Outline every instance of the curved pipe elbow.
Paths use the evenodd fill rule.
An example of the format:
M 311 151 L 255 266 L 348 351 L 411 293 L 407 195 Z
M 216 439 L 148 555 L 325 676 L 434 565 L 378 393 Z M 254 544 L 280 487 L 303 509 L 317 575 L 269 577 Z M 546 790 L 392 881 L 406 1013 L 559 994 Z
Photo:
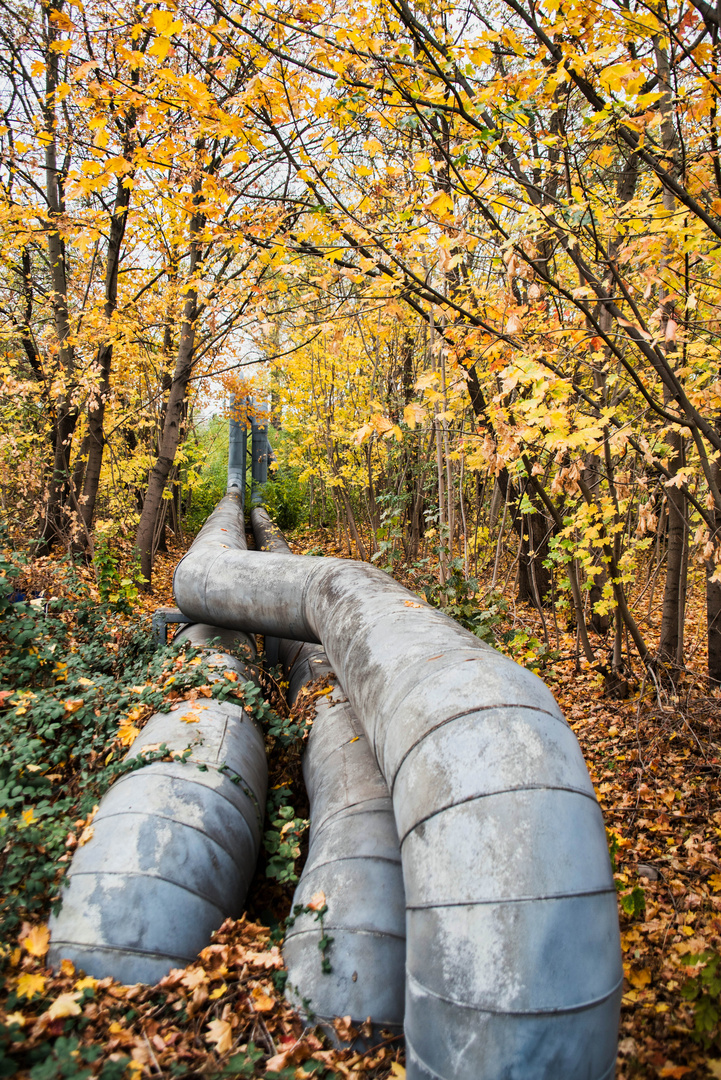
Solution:
M 219 555 L 206 581 L 198 617 L 281 636 L 321 640 L 364 730 L 391 793 L 402 854 L 407 906 L 406 1034 L 409 1078 L 441 1080 L 604 1080 L 612 1074 L 615 1058 L 622 975 L 616 899 L 601 815 L 578 743 L 544 684 L 373 567 L 342 560 L 228 551 Z

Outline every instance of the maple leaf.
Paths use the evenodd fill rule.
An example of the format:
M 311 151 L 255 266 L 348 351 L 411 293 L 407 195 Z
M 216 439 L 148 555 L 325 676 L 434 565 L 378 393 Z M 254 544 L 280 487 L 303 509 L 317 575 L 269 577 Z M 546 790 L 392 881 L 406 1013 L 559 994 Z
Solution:
M 140 733 L 140 730 L 132 724 L 128 723 L 122 723 L 119 728 L 117 736 L 120 743 L 124 746 L 130 746 Z
M 275 1000 L 267 994 L 260 986 L 255 986 L 251 992 L 252 1004 L 256 1011 L 261 1012 L 270 1012 L 275 1006 Z
M 633 969 L 629 972 L 627 977 L 630 984 L 637 989 L 642 989 L 651 983 L 651 971 L 647 968 L 642 969 Z
M 233 1044 L 233 1030 L 231 1025 L 228 1021 L 216 1019 L 210 1022 L 207 1029 L 206 1041 L 215 1044 L 216 1053 L 223 1055 L 229 1052 Z
M 32 973 L 22 973 L 18 979 L 16 991 L 19 996 L 29 999 L 43 992 L 47 981 L 44 976 Z
M 201 985 L 207 982 L 207 975 L 203 969 L 193 968 L 189 968 L 180 981 L 187 989 L 192 990 Z
M 47 1011 L 46 1016 L 51 1020 L 60 1019 L 78 1015 L 82 1012 L 78 1001 L 81 996 L 79 993 L 63 993 L 55 1000 Z
M 40 924 L 31 928 L 28 933 L 23 936 L 20 942 L 26 951 L 31 955 L 37 957 L 42 957 L 48 952 L 50 936 L 48 928 L 45 924 Z
M 189 712 L 181 717 L 181 722 L 188 724 L 199 723 L 201 718 L 194 712 Z

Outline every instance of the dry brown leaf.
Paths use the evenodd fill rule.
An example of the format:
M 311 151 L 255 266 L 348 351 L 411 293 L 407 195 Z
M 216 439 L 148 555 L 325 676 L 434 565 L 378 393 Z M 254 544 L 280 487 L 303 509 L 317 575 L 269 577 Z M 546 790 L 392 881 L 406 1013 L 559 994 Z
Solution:
M 233 1030 L 231 1025 L 228 1021 L 215 1019 L 210 1022 L 207 1029 L 206 1041 L 215 1044 L 216 1052 L 221 1055 L 228 1053 L 232 1047 L 233 1041 Z
M 207 975 L 203 969 L 193 968 L 188 968 L 181 977 L 180 982 L 189 990 L 193 990 L 199 986 L 207 982 Z
M 251 992 L 252 1004 L 256 1011 L 261 1012 L 270 1012 L 275 1006 L 275 1000 L 271 997 L 260 987 L 256 985 Z
M 46 1015 L 49 1020 L 54 1020 L 79 1015 L 81 1010 L 78 1000 L 82 995 L 78 993 L 63 993 L 55 1000 L 47 1011 Z

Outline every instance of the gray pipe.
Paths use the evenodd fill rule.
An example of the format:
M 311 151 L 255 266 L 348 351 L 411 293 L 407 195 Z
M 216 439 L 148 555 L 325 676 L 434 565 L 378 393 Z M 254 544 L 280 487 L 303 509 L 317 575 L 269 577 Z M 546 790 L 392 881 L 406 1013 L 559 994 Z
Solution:
M 409 1077 L 470 1080 L 610 1080 L 614 1070 L 622 978 L 616 899 L 602 818 L 578 743 L 549 691 L 539 679 L 489 647 L 374 567 L 345 560 L 223 550 L 197 552 L 193 547 L 175 570 L 177 604 L 191 617 L 322 644 L 362 724 L 392 796 L 402 855 L 407 907 L 407 969 L 405 1025 Z
M 333 1017 L 349 1015 L 357 1028 L 371 1017 L 374 1038 L 383 1030 L 402 1032 L 405 982 L 405 902 L 399 844 L 388 789 L 370 749 L 363 728 L 354 715 L 342 688 L 336 680 L 332 694 L 316 700 L 316 712 L 303 761 L 303 773 L 309 798 L 311 822 L 308 857 L 293 899 L 293 907 L 307 908 L 312 898 L 322 891 L 329 909 L 323 919 L 323 932 L 334 939 L 329 952 L 330 972 L 323 973 L 318 945 L 321 934 L 318 919 L 307 910 L 297 916 L 287 932 L 283 952 L 288 974 L 288 998 L 302 1011 L 311 1012 L 336 1045 L 343 1044 L 332 1024 Z M 287 698 L 292 705 L 303 687 L 332 671 L 322 647 L 281 639 L 278 647 L 288 683 Z M 263 550 L 290 553 L 288 545 L 263 508 L 254 508 L 251 514 L 256 545 Z
M 240 410 L 240 406 L 236 409 L 236 396 L 231 394 L 230 401 L 231 414 L 229 428 L 229 447 L 227 487 L 229 492 L 234 491 L 240 495 L 241 512 L 244 508 L 246 484 L 247 434 L 247 420 L 243 406 L 242 415 L 236 415 Z
M 201 698 L 196 702 L 182 701 L 169 713 L 155 713 L 130 748 L 129 759 L 163 744 L 179 755 L 190 748 L 188 761 L 156 761 L 121 777 L 103 797 L 93 822 L 93 837 L 74 853 L 59 913 L 51 919 L 50 963 L 55 966 L 66 957 L 94 977 L 112 976 L 124 983 L 155 983 L 173 967 L 190 964 L 226 917 L 240 915 L 260 846 L 267 781 L 267 769 L 263 736 L 253 721 L 237 704 Z M 224 650 L 241 650 L 250 662 L 255 658 L 255 643 L 247 635 L 201 624 L 188 627 L 179 635 L 202 648 L 220 680 L 228 670 L 247 680 L 257 671 Z M 211 537 L 238 540 L 238 496 L 226 497 L 211 532 L 203 531 L 202 547 Z M 218 646 L 209 645 L 213 638 L 221 638 Z
M 252 450 L 252 477 L 251 506 L 261 505 L 263 500 L 263 487 L 267 483 L 269 452 L 269 444 L 267 435 L 268 423 L 252 417 L 251 422 Z

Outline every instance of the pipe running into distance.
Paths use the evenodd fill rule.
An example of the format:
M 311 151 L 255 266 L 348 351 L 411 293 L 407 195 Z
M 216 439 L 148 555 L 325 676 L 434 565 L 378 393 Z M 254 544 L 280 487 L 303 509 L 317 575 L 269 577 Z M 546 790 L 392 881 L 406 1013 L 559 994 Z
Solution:
M 406 1009 L 407 1076 L 414 1080 L 608 1080 L 614 1073 L 622 977 L 616 898 L 601 812 L 577 741 L 549 690 L 538 678 L 488 646 L 373 566 L 346 560 L 235 550 L 216 541 L 210 516 L 207 542 L 193 546 L 175 571 L 175 597 L 182 611 L 195 620 L 322 644 L 360 722 L 390 790 L 401 847 L 407 909 Z
M 244 402 L 239 402 L 235 395 L 230 396 L 229 448 L 227 488 L 228 492 L 234 492 L 240 495 L 240 512 L 244 511 L 246 486 L 247 444 L 247 410 Z
M 283 953 L 288 973 L 287 994 L 292 1003 L 318 1021 L 337 1045 L 344 1042 L 332 1024 L 333 1018 L 350 1016 L 356 1030 L 370 1017 L 372 1028 L 367 1037 L 377 1039 L 381 1030 L 402 1032 L 405 978 L 405 903 L 400 852 L 390 796 L 360 723 L 354 715 L 342 687 L 335 678 L 322 647 L 285 639 L 278 641 L 278 651 L 288 683 L 287 701 L 293 705 L 302 689 L 322 676 L 332 676 L 334 684 L 331 694 L 316 699 L 316 712 L 303 760 L 303 772 L 310 803 L 310 832 L 308 856 L 294 896 L 292 909 L 303 908 L 286 931 Z M 291 553 L 284 537 L 273 525 L 265 509 L 259 506 L 250 512 L 257 549 Z M 324 972 L 318 944 L 323 933 L 334 939 L 327 956 L 331 971 Z M 309 904 L 321 892 L 328 907 L 321 926 Z M 365 1040 L 355 1040 L 355 1049 Z

